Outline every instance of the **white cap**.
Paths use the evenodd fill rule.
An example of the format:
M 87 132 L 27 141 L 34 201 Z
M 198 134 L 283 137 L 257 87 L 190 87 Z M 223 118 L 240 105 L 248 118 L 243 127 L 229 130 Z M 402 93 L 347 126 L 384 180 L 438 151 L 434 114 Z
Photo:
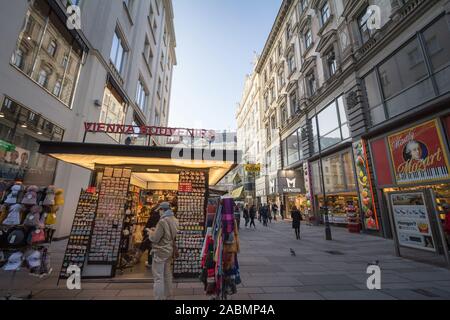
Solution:
M 14 252 L 9 258 L 7 263 L 5 264 L 4 269 L 6 271 L 10 271 L 19 269 L 21 267 L 23 259 L 23 253 L 21 252 Z
M 26 258 L 27 262 L 31 269 L 32 268 L 39 267 L 41 264 L 41 252 L 37 250 L 33 250 Z

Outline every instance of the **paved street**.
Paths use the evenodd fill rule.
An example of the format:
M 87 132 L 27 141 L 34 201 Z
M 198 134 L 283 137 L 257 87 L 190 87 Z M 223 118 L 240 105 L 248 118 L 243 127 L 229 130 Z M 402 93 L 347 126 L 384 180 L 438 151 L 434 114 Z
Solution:
M 322 227 L 302 226 L 302 240 L 296 241 L 289 222 L 271 223 L 267 229 L 257 222 L 257 230 L 242 230 L 240 259 L 242 283 L 239 287 L 238 294 L 231 299 L 249 299 L 253 300 L 268 299 L 407 299 L 450 299 L 450 271 L 440 267 L 406 259 L 395 257 L 392 241 L 372 236 L 349 234 L 346 229 L 332 228 L 334 241 L 330 242 L 324 240 L 324 232 Z M 82 282 L 82 290 L 74 291 L 66 290 L 64 282 L 57 287 L 56 271 L 48 279 L 38 280 L 22 272 L 17 274 L 14 284 L 14 294 L 24 294 L 30 287 L 36 299 L 153 299 L 151 283 Z M 175 284 L 175 299 L 209 299 L 204 295 L 201 282 L 179 282 Z M 368 262 L 378 260 L 382 271 L 381 284 L 383 290 L 373 291 L 366 289 L 366 269 Z M 59 268 L 65 242 L 53 243 L 52 263 L 55 270 Z M 2 271 L 0 278 L 2 296 L 10 285 L 10 274 Z M 290 252 L 291 248 L 295 251 L 295 257 Z

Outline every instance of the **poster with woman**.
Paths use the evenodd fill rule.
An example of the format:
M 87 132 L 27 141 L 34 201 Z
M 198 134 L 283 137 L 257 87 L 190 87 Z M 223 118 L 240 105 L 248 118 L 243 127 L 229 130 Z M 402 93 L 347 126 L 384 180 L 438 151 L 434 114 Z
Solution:
M 388 141 L 396 180 L 398 184 L 404 184 L 422 182 L 438 181 L 450 179 L 448 158 L 442 136 L 436 119 L 417 126 L 413 127 L 392 135 L 388 137 Z

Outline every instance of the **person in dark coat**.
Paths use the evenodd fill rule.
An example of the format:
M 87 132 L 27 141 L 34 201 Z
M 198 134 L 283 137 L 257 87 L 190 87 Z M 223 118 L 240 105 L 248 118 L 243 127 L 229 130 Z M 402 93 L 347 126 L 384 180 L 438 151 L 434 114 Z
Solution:
M 243 210 L 243 217 L 245 221 L 245 227 L 248 228 L 248 224 L 250 219 L 250 216 L 248 204 L 246 204 Z
M 300 212 L 295 205 L 292 209 L 291 212 L 292 222 L 292 226 L 295 231 L 296 239 L 299 240 L 300 238 L 300 228 L 302 217 Z
M 250 228 L 253 225 L 256 230 L 255 220 L 256 216 L 256 210 L 255 205 L 251 205 L 249 213 L 250 217 Z
M 263 224 L 263 226 L 267 227 L 268 218 L 269 212 L 269 207 L 267 205 L 263 205 L 265 206 L 262 206 L 260 213 L 261 211 L 261 213 Z
M 139 262 L 140 258 L 141 255 L 147 250 L 148 252 L 146 266 L 151 267 L 152 263 L 152 257 L 150 253 L 152 248 L 152 244 L 149 238 L 149 230 L 156 227 L 160 219 L 160 215 L 158 209 L 159 205 L 155 205 L 151 210 L 150 216 L 146 223 L 145 227 L 143 231 L 143 240 L 139 248 L 138 259 L 137 257 L 137 262 Z

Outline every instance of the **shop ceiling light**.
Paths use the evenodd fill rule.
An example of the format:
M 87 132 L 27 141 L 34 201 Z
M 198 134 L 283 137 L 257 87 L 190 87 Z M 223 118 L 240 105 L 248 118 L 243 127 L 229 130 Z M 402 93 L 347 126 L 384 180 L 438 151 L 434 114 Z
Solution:
M 157 169 L 147 169 L 147 172 L 158 172 L 161 170 Z
M 27 128 L 27 126 L 24 122 L 23 124 L 21 124 L 22 129 L 23 128 Z
M 42 135 L 43 133 L 39 131 L 37 133 L 38 135 Z
M 0 118 L 4 118 L 5 117 L 4 113 L 0 113 Z

